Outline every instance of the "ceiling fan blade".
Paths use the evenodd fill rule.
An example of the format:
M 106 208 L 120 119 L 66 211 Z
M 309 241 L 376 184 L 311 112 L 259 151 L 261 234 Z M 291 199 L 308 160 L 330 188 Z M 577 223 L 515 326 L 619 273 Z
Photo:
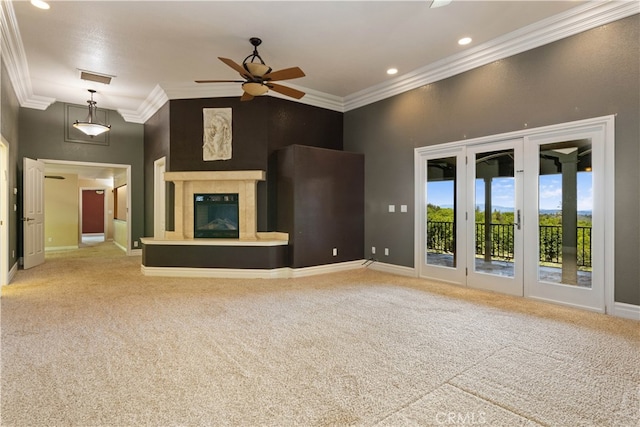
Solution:
M 249 101 L 253 99 L 254 97 L 255 96 L 248 94 L 250 93 L 244 92 L 240 99 L 242 101 Z
M 218 57 L 221 61 L 238 72 L 241 76 L 248 78 L 250 78 L 250 76 L 247 71 L 242 66 L 238 64 L 234 61 L 230 59 L 221 57 Z
M 275 81 L 293 79 L 303 77 L 306 75 L 299 67 L 292 67 L 290 68 L 284 69 L 272 72 L 264 75 L 263 78 L 265 80 Z
M 302 98 L 305 94 L 305 93 L 296 89 L 291 88 L 270 82 L 265 84 L 271 89 L 277 92 L 282 94 L 293 98 L 298 99 Z
M 246 81 L 244 80 L 195 80 L 196 83 L 219 83 L 223 82 L 230 83 L 243 83 Z

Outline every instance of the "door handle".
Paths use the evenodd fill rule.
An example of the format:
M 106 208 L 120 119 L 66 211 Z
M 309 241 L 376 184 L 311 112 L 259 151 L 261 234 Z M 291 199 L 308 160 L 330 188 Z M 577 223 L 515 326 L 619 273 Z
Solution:
M 521 228 L 521 212 L 519 208 L 516 213 L 516 221 L 514 224 L 517 228 L 519 231 Z
M 33 218 L 23 217 L 25 218 L 21 218 L 21 220 L 26 222 L 31 221 L 35 221 L 35 218 Z

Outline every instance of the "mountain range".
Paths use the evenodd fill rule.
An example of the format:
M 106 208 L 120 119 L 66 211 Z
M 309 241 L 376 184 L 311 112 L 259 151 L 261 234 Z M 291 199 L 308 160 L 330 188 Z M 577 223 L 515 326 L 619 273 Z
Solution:
M 491 206 L 492 211 L 507 212 L 514 212 L 514 207 L 496 206 Z M 541 209 L 539 212 L 540 214 L 555 215 L 561 214 L 562 211 L 559 209 Z M 591 216 L 593 211 L 589 210 L 579 210 L 577 215 L 586 216 Z M 484 204 L 477 204 L 476 208 L 482 211 L 486 208 Z M 442 208 L 446 208 L 453 209 L 453 205 L 447 204 L 449 205 L 444 205 L 438 207 Z

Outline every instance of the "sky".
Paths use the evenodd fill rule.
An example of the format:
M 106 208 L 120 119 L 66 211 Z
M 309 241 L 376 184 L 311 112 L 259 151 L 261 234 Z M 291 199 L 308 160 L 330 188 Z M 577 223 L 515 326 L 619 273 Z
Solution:
M 539 183 L 539 210 L 560 210 L 562 201 L 561 174 L 554 175 L 541 175 Z M 514 178 L 494 178 L 492 182 L 492 194 L 493 206 L 500 206 L 510 208 L 514 208 Z M 436 181 L 427 183 L 427 203 L 439 206 L 453 206 L 453 181 Z M 578 177 L 578 211 L 589 211 L 593 209 L 592 172 L 579 172 Z M 484 204 L 484 184 L 482 180 L 476 180 L 476 204 Z

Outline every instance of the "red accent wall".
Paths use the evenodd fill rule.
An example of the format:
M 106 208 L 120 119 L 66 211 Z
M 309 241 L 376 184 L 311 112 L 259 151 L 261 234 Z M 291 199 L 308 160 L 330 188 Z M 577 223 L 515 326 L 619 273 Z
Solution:
M 104 233 L 104 191 L 100 190 L 82 190 L 82 233 Z

